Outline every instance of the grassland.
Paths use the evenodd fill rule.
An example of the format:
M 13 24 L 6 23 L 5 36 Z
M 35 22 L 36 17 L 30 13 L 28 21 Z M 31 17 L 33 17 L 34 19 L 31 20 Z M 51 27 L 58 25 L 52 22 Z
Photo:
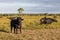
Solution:
M 55 22 L 51 24 L 47 25 L 42 24 L 44 25 L 40 25 L 40 24 L 39 20 L 43 17 L 45 16 L 23 16 L 21 17 L 25 20 L 22 21 L 22 34 L 18 33 L 19 34 L 10 33 L 10 25 L 9 27 L 10 23 L 9 25 L 10 21 L 9 18 L 8 20 L 9 16 L 2 16 L 4 17 L 0 18 L 0 40 L 60 40 L 60 17 L 58 16 L 56 17 L 58 18 L 56 18 L 58 22 L 56 24 Z M 53 16 L 46 16 L 49 17 L 53 18 Z

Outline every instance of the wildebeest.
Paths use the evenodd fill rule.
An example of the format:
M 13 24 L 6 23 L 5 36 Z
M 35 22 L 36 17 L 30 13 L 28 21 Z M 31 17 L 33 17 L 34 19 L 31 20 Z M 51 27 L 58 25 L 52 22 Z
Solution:
M 45 17 L 40 19 L 40 24 L 51 24 L 53 22 L 57 22 L 57 20 L 53 18 L 47 18 Z
M 14 33 L 16 33 L 17 35 L 18 31 L 18 27 L 20 29 L 20 33 L 21 33 L 22 21 L 23 19 L 20 17 L 16 17 L 18 18 L 11 18 L 10 25 L 11 29 L 11 33 L 13 28 L 14 28 Z

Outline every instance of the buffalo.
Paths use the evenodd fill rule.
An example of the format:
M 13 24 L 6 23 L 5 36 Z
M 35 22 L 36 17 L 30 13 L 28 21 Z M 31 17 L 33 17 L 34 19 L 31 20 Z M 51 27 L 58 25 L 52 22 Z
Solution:
M 57 20 L 53 18 L 47 18 L 45 17 L 40 19 L 40 24 L 51 24 L 53 22 L 57 22 Z
M 13 18 L 13 17 L 9 19 L 11 19 L 10 24 L 11 33 L 13 28 L 14 28 L 14 33 L 16 33 L 17 35 L 18 31 L 18 27 L 20 30 L 20 34 L 21 32 L 22 23 L 23 19 L 21 17 Z

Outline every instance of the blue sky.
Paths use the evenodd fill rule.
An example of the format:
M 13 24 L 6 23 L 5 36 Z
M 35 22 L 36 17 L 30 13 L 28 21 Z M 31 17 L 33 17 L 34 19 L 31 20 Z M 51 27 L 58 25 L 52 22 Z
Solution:
M 39 12 L 37 13 L 44 12 L 49 12 L 47 13 L 52 12 L 60 12 L 60 0 L 0 0 L 0 13 L 18 13 L 17 9 L 21 7 L 22 8 L 23 8 L 25 13 L 32 13 L 37 12 L 35 13 Z

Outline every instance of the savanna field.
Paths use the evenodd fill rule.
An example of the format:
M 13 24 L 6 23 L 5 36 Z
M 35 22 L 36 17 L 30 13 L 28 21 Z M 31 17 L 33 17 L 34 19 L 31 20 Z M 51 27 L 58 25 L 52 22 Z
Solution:
M 58 22 L 53 22 L 52 24 L 46 25 L 44 24 L 40 25 L 40 21 L 39 20 L 45 16 L 31 16 L 25 15 L 21 17 L 25 20 L 22 21 L 22 33 L 20 34 L 21 33 L 15 34 L 13 33 L 15 32 L 11 33 L 10 32 L 10 26 L 9 22 L 10 24 L 10 19 L 7 19 L 11 16 L 2 16 L 2 18 L 0 18 L 0 40 L 60 40 L 60 16 L 56 16 L 58 17 L 56 18 Z M 48 16 L 46 17 L 53 18 L 53 16 L 52 16 Z M 13 16 L 12 15 L 12 17 L 13 17 Z

